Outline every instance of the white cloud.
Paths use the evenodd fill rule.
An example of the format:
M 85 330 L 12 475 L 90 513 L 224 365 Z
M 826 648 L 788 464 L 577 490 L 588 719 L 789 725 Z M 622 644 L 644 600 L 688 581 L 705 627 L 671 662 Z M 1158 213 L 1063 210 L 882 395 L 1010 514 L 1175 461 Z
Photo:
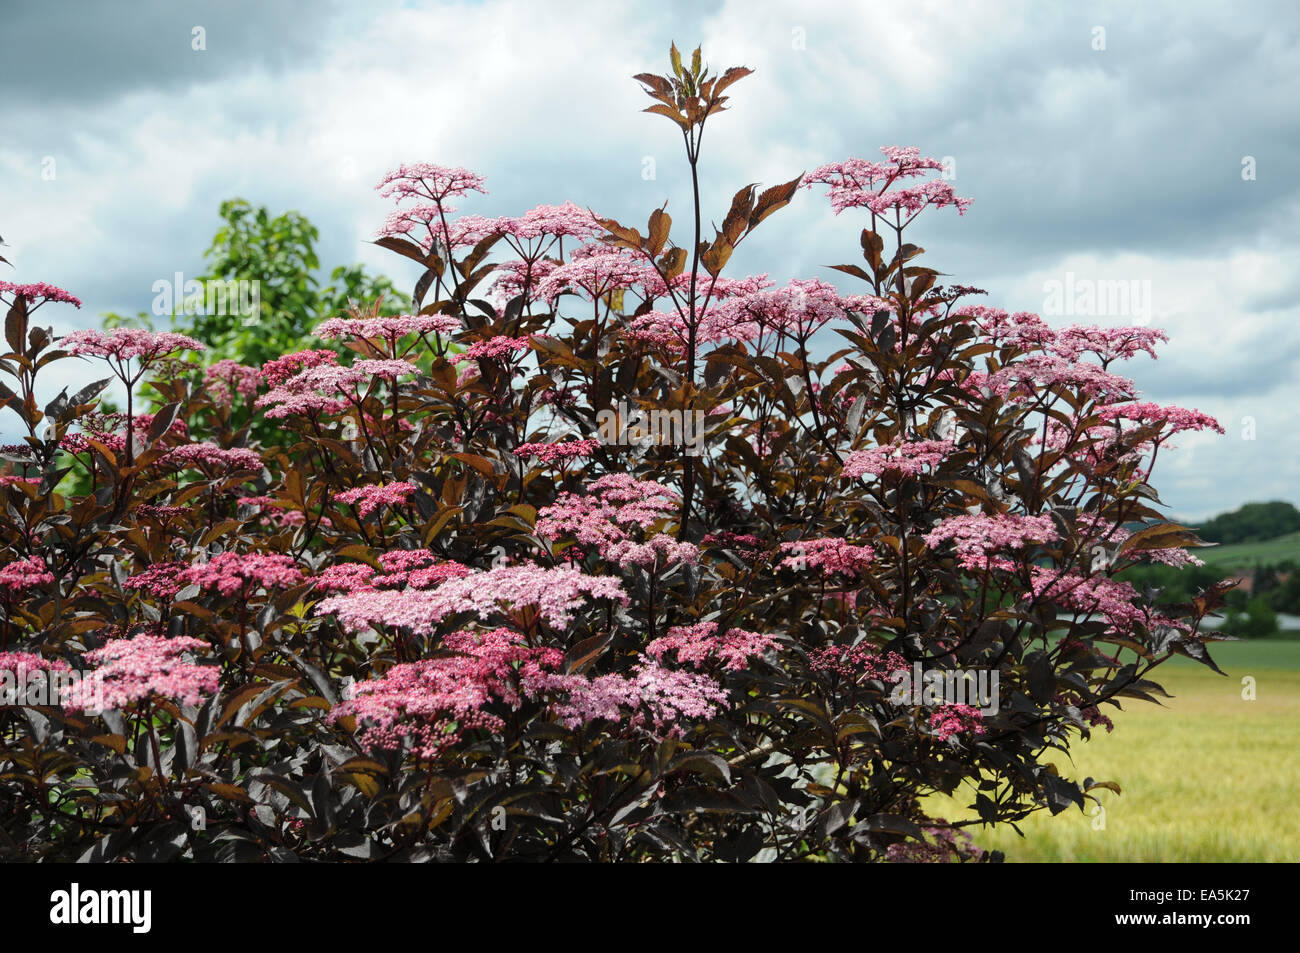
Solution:
M 568 198 L 637 224 L 666 198 L 678 223 L 687 221 L 689 192 L 676 131 L 665 120 L 638 112 L 648 103 L 630 74 L 664 69 L 669 38 L 688 50 L 699 40 L 712 67 L 747 64 L 757 73 L 733 88 L 733 109 L 712 125 L 704 147 L 705 220 L 722 217 L 733 191 L 752 180 L 771 184 L 825 162 L 899 143 L 958 158 L 958 190 L 978 200 L 968 216 L 937 215 L 921 236 L 936 267 L 993 292 L 989 302 L 1013 310 L 1042 308 L 1042 281 L 1071 270 L 1080 276 L 1151 279 L 1157 315 L 1173 337 L 1159 363 L 1138 362 L 1130 369 L 1150 397 L 1200 406 L 1229 425 L 1229 438 L 1187 439 L 1162 469 L 1166 499 L 1176 513 L 1196 516 L 1272 495 L 1299 500 L 1295 366 L 1300 336 L 1294 333 L 1297 184 L 1285 170 L 1300 141 L 1300 123 L 1290 106 L 1300 85 L 1296 11 L 1287 5 L 1228 14 L 1212 4 L 1062 6 L 761 2 L 735 0 L 710 6 L 495 2 L 406 4 L 391 2 L 327 10 L 291 56 L 258 55 L 275 37 L 213 27 L 204 59 L 171 54 L 154 83 L 137 69 L 129 86 L 97 97 L 32 93 L 0 99 L 0 171 L 0 226 L 20 280 L 49 280 L 83 296 L 86 311 L 48 309 L 65 327 L 95 323 L 102 311 L 148 309 L 154 279 L 198 269 L 222 199 L 238 195 L 278 210 L 296 208 L 322 227 L 321 256 L 327 265 L 358 260 L 403 282 L 415 278 L 402 261 L 368 243 L 388 207 L 371 189 L 384 169 L 411 159 L 469 166 L 487 174 L 492 194 L 464 208 L 495 215 Z M 820 195 L 804 194 L 738 253 L 733 266 L 786 279 L 854 258 L 860 222 L 830 215 Z M 63 68 L 102 78 L 112 74 L 90 44 Z M 1257 418 L 1258 441 L 1235 438 L 1243 415 Z M 1240 180 L 1240 158 L 1257 156 L 1259 181 Z M 1107 26 L 1107 51 L 1089 48 L 1094 24 Z M 55 182 L 39 178 L 46 154 L 59 163 Z M 69 367 L 56 385 L 84 380 L 85 368 Z M 656 158 L 657 178 L 641 178 L 644 156 Z M 50 17 L 48 43 L 56 47 L 61 23 Z M 144 37 L 145 50 L 172 39 Z

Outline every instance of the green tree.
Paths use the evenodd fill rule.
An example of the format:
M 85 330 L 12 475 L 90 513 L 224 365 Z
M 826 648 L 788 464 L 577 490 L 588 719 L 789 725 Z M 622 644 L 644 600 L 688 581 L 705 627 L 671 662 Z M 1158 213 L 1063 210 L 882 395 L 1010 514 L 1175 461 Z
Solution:
M 1264 597 L 1255 597 L 1246 602 L 1243 610 L 1232 605 L 1224 612 L 1224 620 L 1222 628 L 1225 633 L 1244 638 L 1263 638 L 1277 635 L 1279 631 L 1277 615 Z
M 1234 511 L 1221 514 L 1205 522 L 1197 534 L 1206 541 L 1226 544 L 1266 540 L 1300 530 L 1300 510 L 1290 503 L 1281 501 L 1273 501 L 1262 503 L 1248 503 Z
M 1269 594 L 1270 604 L 1275 611 L 1291 614 L 1300 614 L 1300 572 L 1293 563 L 1282 563 L 1279 567 L 1285 574 L 1285 578 L 1276 589 Z
M 239 198 L 224 201 L 219 212 L 223 223 L 205 254 L 208 270 L 199 282 L 257 281 L 260 293 L 259 310 L 253 318 L 239 313 L 236 308 L 219 309 L 219 313 L 176 314 L 172 322 L 208 346 L 207 358 L 212 361 L 228 358 L 257 367 L 286 353 L 319 344 L 311 336 L 312 329 L 326 318 L 341 313 L 350 300 L 370 302 L 383 296 L 382 314 L 400 313 L 411 304 L 409 297 L 396 291 L 388 277 L 368 275 L 360 265 L 334 267 L 327 287 L 316 277 L 321 265 L 315 250 L 319 230 L 302 214 L 291 211 L 272 217 L 265 206 L 256 208 Z

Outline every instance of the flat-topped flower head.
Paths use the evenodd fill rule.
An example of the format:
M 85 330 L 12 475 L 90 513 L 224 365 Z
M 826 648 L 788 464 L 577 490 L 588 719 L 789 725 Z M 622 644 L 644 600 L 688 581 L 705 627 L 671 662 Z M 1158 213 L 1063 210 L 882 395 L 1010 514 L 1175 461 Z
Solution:
M 361 516 L 368 516 L 383 506 L 395 507 L 405 505 L 417 488 L 413 483 L 402 481 L 381 485 L 369 485 L 356 487 L 335 493 L 332 498 L 337 502 L 356 506 Z
M 514 337 L 501 335 L 474 342 L 465 350 L 465 357 L 472 360 L 481 359 L 511 359 L 516 355 L 529 350 L 532 345 L 532 336 Z
M 1054 388 L 1065 388 L 1093 399 L 1109 403 L 1132 398 L 1137 393 L 1133 380 L 1109 372 L 1100 365 L 1085 361 L 1070 361 L 1052 354 L 1035 354 L 1008 364 L 986 378 L 984 384 L 992 393 L 1005 398 L 1033 399 Z
M 472 191 L 486 194 L 485 181 L 482 175 L 463 168 L 449 167 L 422 162 L 418 163 L 404 163 L 386 173 L 376 187 L 382 197 L 395 197 L 398 201 L 407 198 L 418 198 L 440 203 L 451 197 L 464 195 Z
M 1085 615 L 1100 615 L 1108 624 L 1107 631 L 1112 634 L 1130 633 L 1134 624 L 1147 622 L 1147 612 L 1142 606 L 1137 591 L 1128 583 L 1103 574 L 1088 576 L 1075 572 L 1063 573 L 1049 566 L 1034 566 L 1030 568 L 1032 590 L 1021 599 L 1054 605 L 1062 609 Z
M 825 575 L 840 574 L 849 577 L 855 577 L 875 561 L 875 551 L 869 546 L 851 544 L 839 537 L 826 537 L 781 543 L 781 552 L 790 553 L 780 562 L 781 566 L 802 570 L 810 567 L 820 569 Z
M 565 292 L 579 294 L 589 299 L 594 299 L 614 291 L 649 285 L 663 285 L 654 270 L 641 259 L 624 250 L 597 243 L 581 247 L 572 254 L 568 262 L 551 270 L 538 288 L 538 298 L 544 300 L 553 300 Z
M 371 582 L 376 572 L 373 567 L 362 563 L 341 563 L 327 567 L 311 580 L 318 591 L 329 593 L 343 592 L 348 593 L 373 589 Z
M 188 567 L 182 562 L 160 562 L 150 565 L 145 569 L 128 577 L 122 584 L 124 589 L 143 592 L 158 600 L 170 600 L 183 587 L 182 576 Z
M 501 733 L 506 722 L 488 706 L 517 709 L 530 694 L 527 684 L 563 664 L 564 655 L 556 648 L 529 647 L 518 633 L 500 628 L 485 632 L 459 631 L 444 638 L 442 649 L 452 654 L 394 666 L 378 678 L 354 684 L 351 696 L 333 708 L 327 718 L 333 723 L 346 716 L 358 720 L 358 736 L 364 745 L 383 750 L 398 750 L 407 745 L 417 758 L 434 761 L 461 743 L 467 732 Z
M 928 546 L 934 550 L 950 540 L 955 543 L 958 562 L 964 568 L 978 570 L 991 568 L 1010 569 L 1015 568 L 1009 560 L 996 558 L 994 554 L 1000 550 L 1019 550 L 1035 543 L 1049 542 L 1058 538 L 1058 531 L 1050 516 L 1020 516 L 1009 514 L 983 515 L 958 515 L 946 519 L 923 538 Z
M 265 364 L 261 371 L 264 382 L 271 387 L 277 387 L 295 376 L 302 370 L 323 365 L 338 365 L 338 354 L 331 350 L 321 349 L 312 349 L 289 354 Z
M 0 566 L 0 589 L 15 593 L 39 587 L 53 585 L 56 577 L 48 569 L 44 561 L 38 556 L 31 556 Z
M 610 673 L 592 678 L 581 674 L 557 675 L 539 672 L 531 681 L 530 686 L 534 692 L 560 696 L 551 704 L 551 710 L 561 723 L 572 729 L 600 721 L 606 721 L 656 738 L 684 736 L 693 723 L 710 719 L 729 704 L 722 686 L 707 675 L 678 669 L 669 669 L 650 659 L 643 659 L 635 664 L 629 674 Z
M 379 338 L 391 341 L 412 334 L 428 334 L 453 335 L 462 329 L 463 325 L 458 319 L 445 315 L 394 315 L 365 318 L 330 318 L 315 328 L 312 334 L 325 339 L 370 339 Z
M 960 734 L 967 734 L 977 737 L 985 734 L 986 730 L 982 724 L 983 714 L 977 709 L 965 704 L 946 704 L 930 715 L 929 726 L 936 734 L 939 740 L 943 741 Z
M 589 576 L 569 567 L 548 568 L 526 562 L 458 575 L 431 588 L 377 589 L 358 590 L 322 600 L 315 608 L 315 615 L 333 615 L 347 632 L 360 632 L 381 626 L 407 630 L 418 635 L 429 635 L 444 619 L 461 613 L 486 621 L 528 610 L 552 627 L 562 628 L 570 623 L 574 614 L 591 600 L 611 600 L 627 606 L 628 598 L 619 579 L 611 576 Z
M 525 241 L 530 241 L 547 236 L 556 237 L 574 237 L 585 241 L 604 233 L 592 212 L 567 201 L 560 205 L 543 205 L 535 207 L 522 216 L 504 219 L 502 223 L 508 236 Z
M 231 359 L 223 359 L 205 369 L 204 378 L 208 393 L 216 405 L 228 408 L 233 404 L 236 396 L 247 401 L 256 397 L 263 373 L 257 368 L 245 365 Z
M 885 683 L 896 683 L 902 679 L 908 667 L 906 660 L 895 651 L 883 652 L 876 646 L 869 643 L 860 643 L 854 646 L 838 645 L 827 646 L 809 653 L 810 667 L 815 671 L 832 673 L 855 684 L 873 680 Z
M 522 458 L 536 459 L 546 463 L 591 457 L 600 446 L 600 440 L 588 439 L 547 442 L 524 443 L 515 448 L 514 454 Z
M 259 587 L 267 589 L 288 589 L 300 583 L 304 577 L 290 556 L 274 554 L 224 552 L 214 556 L 206 562 L 189 567 L 178 577 L 183 583 L 196 585 L 205 590 L 215 591 L 226 597 L 249 592 Z
M 893 444 L 852 452 L 846 457 L 843 468 L 843 475 L 852 479 L 870 474 L 880 476 L 890 473 L 917 475 L 942 463 L 956 448 L 950 440 L 920 440 L 897 442 Z
M 1155 349 L 1157 342 L 1168 342 L 1168 335 L 1161 329 L 1138 327 L 1113 327 L 1109 328 L 1073 325 L 1056 331 L 1050 344 L 1050 351 L 1066 360 L 1077 360 L 1085 353 L 1094 354 L 1105 364 L 1115 360 L 1128 360 L 1143 352 L 1154 358 L 1158 357 Z
M 853 158 L 819 167 L 804 177 L 803 187 L 809 188 L 819 184 L 827 186 L 832 207 L 837 214 L 849 208 L 866 208 L 878 215 L 889 215 L 896 211 L 910 219 L 927 207 L 956 207 L 960 215 L 972 204 L 972 199 L 958 197 L 950 183 L 942 179 L 931 180 L 917 185 L 899 185 L 903 180 L 942 170 L 944 166 L 939 160 L 921 156 L 915 147 L 886 146 L 881 148 L 886 160 L 877 162 Z
M 504 262 L 496 268 L 491 289 L 492 294 L 508 299 L 523 294 L 530 303 L 542 300 L 539 289 L 546 279 L 561 264 L 548 258 L 540 258 L 532 261 L 516 260 Z
M 1098 416 L 1107 421 L 1129 420 L 1145 425 L 1157 425 L 1169 434 L 1188 431 L 1212 430 L 1222 435 L 1226 431 L 1216 419 L 1202 412 L 1173 405 L 1161 406 L 1152 402 L 1134 402 L 1126 404 L 1109 405 L 1099 409 Z
M 0 302 L 10 303 L 19 296 L 28 302 L 29 313 L 49 302 L 69 303 L 80 309 L 82 305 L 81 300 L 63 289 L 44 282 L 21 284 L 0 280 Z M 9 300 L 4 299 L 7 294 Z
M 688 664 L 698 669 L 712 661 L 718 661 L 727 671 L 738 671 L 749 667 L 751 661 L 777 649 L 778 645 L 772 638 L 736 627 L 719 634 L 717 622 L 707 621 L 688 626 L 671 627 L 666 635 L 650 642 L 645 649 L 647 655 L 659 661 L 671 653 L 679 664 Z
M 24 652 L 5 651 L 0 653 L 0 672 L 7 672 L 15 675 L 21 672 L 68 672 L 72 669 L 67 663 L 60 659 L 47 659 L 39 654 Z M 0 704 L 8 704 L 1 695 Z
M 676 540 L 670 533 L 646 531 L 676 514 L 681 499 L 675 492 L 651 481 L 638 481 L 623 472 L 603 476 L 590 484 L 586 494 L 560 493 L 555 503 L 539 510 L 536 527 L 539 535 L 553 542 L 569 535 L 583 546 L 596 549 L 603 557 L 624 567 L 666 565 L 676 562 L 697 563 L 699 552 L 694 544 Z
M 360 359 L 346 366 L 325 361 L 301 370 L 255 401 L 258 408 L 266 408 L 265 415 L 269 420 L 300 414 L 308 415 L 338 413 L 350 403 L 357 404 L 362 393 L 379 379 L 393 385 L 400 377 L 418 372 L 416 366 L 402 359 Z
M 438 244 L 443 250 L 452 249 L 471 248 L 490 236 L 503 234 L 508 220 L 484 217 L 480 215 L 463 215 L 447 221 L 446 216 L 455 210 L 452 206 L 427 203 L 404 208 L 399 208 L 390 213 L 377 233 L 379 237 L 406 238 L 417 242 L 427 254 Z
M 174 332 L 163 332 L 129 328 L 115 328 L 108 331 L 85 329 L 72 332 L 61 339 L 60 346 L 71 355 L 103 358 L 111 361 L 124 362 L 134 359 L 146 365 L 155 359 L 183 350 L 202 351 L 206 346 L 191 337 Z
M 177 469 L 199 469 L 210 475 L 239 471 L 260 471 L 263 467 L 263 461 L 257 453 L 245 448 L 224 448 L 209 442 L 180 445 L 169 450 L 157 461 L 160 465 Z
M 198 705 L 204 697 L 217 692 L 220 669 L 215 666 L 197 664 L 187 658 L 193 653 L 208 650 L 208 642 L 188 637 L 168 638 L 147 634 L 112 641 L 100 648 L 86 653 L 84 658 L 95 666 L 94 679 L 75 683 L 64 696 L 63 705 L 72 711 L 91 708 L 122 709 L 134 703 L 160 698 L 186 705 Z

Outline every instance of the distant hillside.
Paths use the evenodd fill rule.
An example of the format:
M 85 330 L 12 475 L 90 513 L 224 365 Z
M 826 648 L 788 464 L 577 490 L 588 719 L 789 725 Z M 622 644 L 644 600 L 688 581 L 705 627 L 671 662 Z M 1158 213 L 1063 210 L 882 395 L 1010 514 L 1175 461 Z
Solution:
M 1230 544 L 1209 548 L 1200 548 L 1189 550 L 1209 565 L 1227 572 L 1243 570 L 1263 565 L 1274 565 L 1290 561 L 1300 563 L 1300 531 L 1266 540 Z
M 1201 524 L 1196 532 L 1204 541 L 1223 544 L 1256 543 L 1263 542 L 1300 531 L 1300 510 L 1290 503 L 1281 501 L 1262 503 L 1248 503 L 1234 511 L 1221 514 Z

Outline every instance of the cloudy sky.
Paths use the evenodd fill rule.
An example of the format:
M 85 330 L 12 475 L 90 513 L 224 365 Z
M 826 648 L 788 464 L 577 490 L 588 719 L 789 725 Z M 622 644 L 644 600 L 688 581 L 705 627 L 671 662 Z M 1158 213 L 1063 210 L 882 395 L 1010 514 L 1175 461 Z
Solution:
M 1228 435 L 1189 437 L 1161 462 L 1156 481 L 1172 515 L 1198 519 L 1254 499 L 1300 499 L 1300 108 L 1300 9 L 1293 3 L 1093 3 L 659 2 L 320 2 L 141 0 L 121 4 L 4 0 L 0 4 L 0 231 L 8 245 L 0 279 L 57 283 L 84 299 L 83 311 L 53 304 L 40 313 L 60 330 L 97 324 L 103 312 L 149 310 L 158 279 L 199 274 L 223 198 L 305 213 L 320 229 L 323 264 L 364 263 L 408 286 L 417 275 L 369 241 L 390 207 L 372 189 L 384 171 L 404 160 L 468 166 L 486 174 L 491 195 L 462 203 L 462 211 L 506 215 L 566 199 L 638 225 L 664 199 L 683 222 L 690 200 L 677 132 L 667 121 L 638 112 L 646 103 L 631 73 L 665 70 L 667 45 L 701 46 L 711 66 L 747 65 L 758 72 L 733 89 L 733 109 L 711 124 L 703 155 L 705 200 L 720 220 L 735 189 L 750 182 L 777 183 L 818 165 L 898 143 L 951 161 L 959 193 L 976 199 L 966 216 L 934 212 L 915 234 L 933 267 L 990 292 L 989 304 L 1042 313 L 1054 323 L 1126 324 L 1148 320 L 1171 335 L 1160 359 L 1127 365 L 1147 399 L 1193 406 L 1218 416 Z M 815 275 L 852 288 L 824 266 L 856 259 L 859 217 L 833 215 L 819 193 L 803 192 L 732 258 L 731 273 L 768 272 L 776 281 Z M 1047 288 L 1053 282 L 1137 281 L 1135 305 L 1124 314 L 1050 315 Z M 67 361 L 60 387 L 83 370 Z

